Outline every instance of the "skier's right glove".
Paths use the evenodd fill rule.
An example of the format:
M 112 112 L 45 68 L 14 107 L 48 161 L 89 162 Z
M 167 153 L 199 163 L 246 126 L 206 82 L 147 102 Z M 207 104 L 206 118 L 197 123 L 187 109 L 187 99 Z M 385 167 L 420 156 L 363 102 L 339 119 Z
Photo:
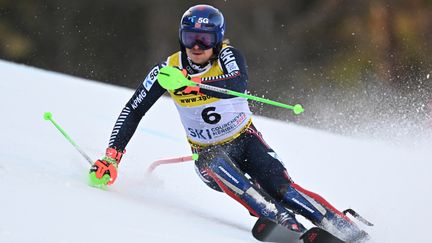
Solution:
M 188 94 L 195 92 L 196 94 L 200 94 L 200 87 L 198 86 L 186 86 L 183 91 L 183 93 Z M 181 71 L 184 76 L 188 79 L 196 83 L 200 83 L 199 84 L 202 82 L 200 77 L 193 77 L 193 78 L 189 76 L 186 69 L 182 69 Z
M 105 157 L 102 159 L 97 161 L 91 166 L 89 174 L 89 181 L 92 186 L 102 186 L 109 185 L 113 184 L 117 177 L 117 171 L 118 165 L 124 153 L 113 148 L 107 148 Z

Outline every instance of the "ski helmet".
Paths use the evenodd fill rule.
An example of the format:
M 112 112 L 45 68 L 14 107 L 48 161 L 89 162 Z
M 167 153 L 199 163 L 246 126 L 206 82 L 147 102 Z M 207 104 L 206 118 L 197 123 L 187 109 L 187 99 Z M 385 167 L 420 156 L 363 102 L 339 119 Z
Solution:
M 179 38 L 182 51 L 186 48 L 191 48 L 197 44 L 202 50 L 213 48 L 215 54 L 217 55 L 221 49 L 225 31 L 225 22 L 222 13 L 217 9 L 209 5 L 195 5 L 187 10 L 183 15 L 181 19 L 179 31 Z

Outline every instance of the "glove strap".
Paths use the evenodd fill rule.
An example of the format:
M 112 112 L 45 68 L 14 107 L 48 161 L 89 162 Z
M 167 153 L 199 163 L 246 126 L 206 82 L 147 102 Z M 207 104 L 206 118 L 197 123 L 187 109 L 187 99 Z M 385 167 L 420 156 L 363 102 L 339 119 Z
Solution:
M 125 151 L 122 152 L 117 150 L 114 148 L 109 147 L 109 148 L 106 149 L 106 151 L 105 155 L 104 160 L 112 164 L 118 165 L 117 164 L 121 162 L 120 161 L 122 157 L 125 152 Z

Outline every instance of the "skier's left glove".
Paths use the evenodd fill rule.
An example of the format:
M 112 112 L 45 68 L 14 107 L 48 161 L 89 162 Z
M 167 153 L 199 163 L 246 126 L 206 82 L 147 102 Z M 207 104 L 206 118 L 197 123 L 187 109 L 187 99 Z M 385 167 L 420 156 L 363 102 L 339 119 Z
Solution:
M 104 158 L 96 161 L 90 168 L 89 176 L 90 184 L 93 186 L 102 186 L 109 185 L 113 184 L 117 177 L 117 171 L 118 165 L 124 153 L 113 148 L 107 148 L 106 153 Z
M 188 94 L 195 92 L 199 94 L 200 92 L 200 87 L 198 86 L 186 86 L 186 87 L 183 91 L 183 93 Z M 196 83 L 197 83 L 201 84 L 202 82 L 201 78 L 197 77 L 190 77 L 188 74 L 186 69 L 182 69 L 181 71 L 184 76 L 188 79 Z

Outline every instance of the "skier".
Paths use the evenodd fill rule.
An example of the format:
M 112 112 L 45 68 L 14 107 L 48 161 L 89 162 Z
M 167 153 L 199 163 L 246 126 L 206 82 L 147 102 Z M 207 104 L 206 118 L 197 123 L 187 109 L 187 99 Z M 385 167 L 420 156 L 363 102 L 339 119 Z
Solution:
M 353 240 L 365 235 L 362 231 L 342 213 L 333 207 L 320 196 L 304 189 L 293 182 L 279 158 L 263 138 L 252 122 L 247 99 L 200 89 L 200 87 L 185 87 L 169 92 L 177 108 L 193 152 L 200 156 L 195 162 L 196 170 L 201 179 L 211 188 L 225 193 L 242 204 L 253 215 L 266 218 L 291 230 L 299 232 L 305 231 L 305 227 L 296 220 L 294 212 L 302 215 L 320 227 L 338 229 L 346 240 Z M 153 67 L 121 112 L 114 126 L 105 156 L 94 163 L 90 170 L 90 180 L 95 184 L 103 184 L 107 182 L 103 179 L 109 177 L 107 184 L 111 185 L 116 179 L 118 166 L 125 151 L 126 146 L 133 135 L 141 119 L 151 107 L 166 92 L 157 81 L 157 76 L 161 68 L 165 66 L 179 67 L 185 76 L 195 82 L 207 84 L 240 92 L 246 92 L 248 80 L 247 66 L 244 58 L 240 51 L 233 47 L 224 39 L 225 21 L 221 11 L 209 5 L 196 5 L 187 10 L 181 18 L 179 30 L 180 51 L 173 54 L 163 62 Z

